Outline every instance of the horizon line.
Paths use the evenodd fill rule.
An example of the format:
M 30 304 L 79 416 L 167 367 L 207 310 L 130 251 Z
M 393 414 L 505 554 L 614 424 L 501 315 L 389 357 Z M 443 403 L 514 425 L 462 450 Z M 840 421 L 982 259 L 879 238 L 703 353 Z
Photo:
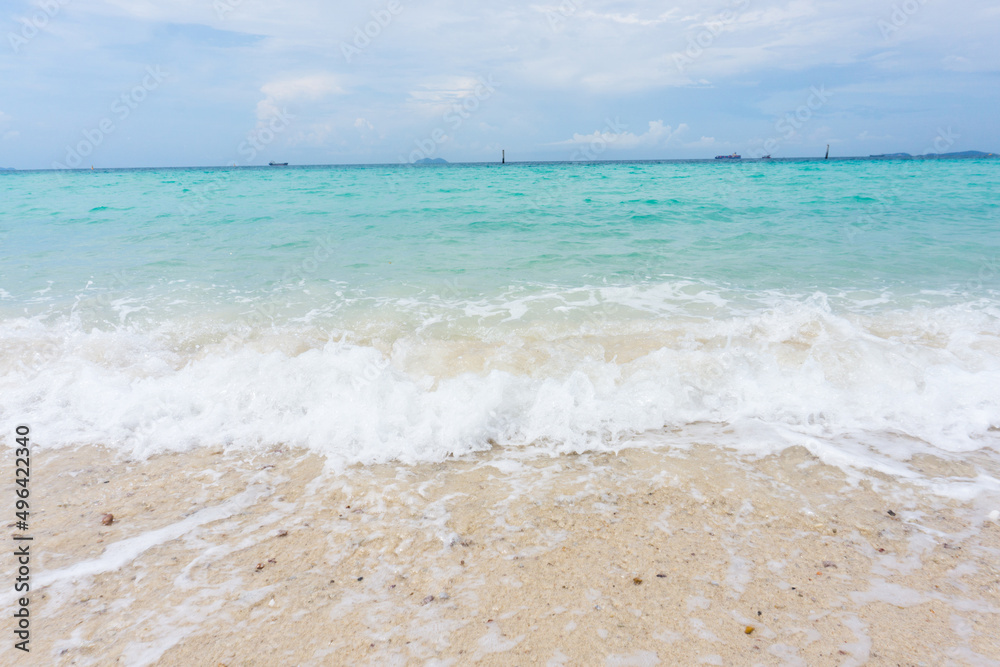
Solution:
M 424 163 L 415 162 L 333 163 L 313 163 L 270 165 L 187 165 L 108 167 L 46 168 L 32 168 L 0 167 L 0 171 L 36 172 L 51 171 L 55 172 L 102 171 L 144 169 L 265 169 L 342 167 L 429 167 L 452 166 L 572 164 L 602 164 L 716 162 L 717 158 L 669 158 L 602 160 L 529 160 L 504 162 L 486 161 L 472 161 Z M 871 155 L 825 157 L 807 156 L 783 157 L 748 157 L 739 159 L 753 162 L 770 161 L 791 161 L 904 160 L 998 158 L 999 153 L 980 151 L 959 151 L 951 153 L 913 155 L 905 153 L 894 153 Z M 721 160 L 729 165 L 736 160 Z

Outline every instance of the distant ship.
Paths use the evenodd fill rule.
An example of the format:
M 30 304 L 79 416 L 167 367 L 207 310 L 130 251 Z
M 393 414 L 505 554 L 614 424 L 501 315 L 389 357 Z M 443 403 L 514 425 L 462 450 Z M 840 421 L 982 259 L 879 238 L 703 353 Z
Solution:
M 288 162 L 280 162 L 282 163 L 275 162 L 271 161 L 273 162 L 269 162 L 269 166 L 275 167 L 276 166 L 288 166 Z
M 730 155 L 722 155 L 714 157 L 717 160 L 740 160 L 741 156 L 735 152 Z

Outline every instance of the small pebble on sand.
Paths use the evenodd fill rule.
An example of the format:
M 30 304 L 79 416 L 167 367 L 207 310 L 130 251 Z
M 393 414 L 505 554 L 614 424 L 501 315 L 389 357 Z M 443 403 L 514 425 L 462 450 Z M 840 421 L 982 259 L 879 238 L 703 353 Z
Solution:
M 111 525 L 114 521 L 114 515 L 110 513 L 105 513 L 101 518 L 101 523 L 106 526 Z

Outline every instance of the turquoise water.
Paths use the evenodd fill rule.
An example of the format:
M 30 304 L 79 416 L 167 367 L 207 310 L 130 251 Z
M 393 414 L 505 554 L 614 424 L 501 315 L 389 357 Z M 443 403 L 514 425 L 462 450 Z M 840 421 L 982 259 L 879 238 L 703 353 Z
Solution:
M 631 438 L 712 423 L 725 430 L 767 427 L 766 435 L 740 438 L 749 448 L 778 449 L 793 443 L 844 449 L 846 440 L 862 441 L 875 461 L 900 459 L 923 449 L 948 452 L 995 449 L 1000 416 L 1000 162 L 993 160 L 711 162 L 191 169 L 11 173 L 0 176 L 0 341 L 3 351 L 3 421 L 42 420 L 52 444 L 100 441 L 135 454 L 213 444 L 250 447 L 285 442 L 316 449 L 341 462 L 437 458 L 498 445 L 574 451 L 617 446 Z
M 19 301 L 45 287 L 64 297 L 76 297 L 89 279 L 99 291 L 119 282 L 116 271 L 133 275 L 140 291 L 178 281 L 248 292 L 275 287 L 286 271 L 307 259 L 317 243 L 326 243 L 332 256 L 304 276 L 311 280 L 344 282 L 348 288 L 395 295 L 401 287 L 433 289 L 443 280 L 461 275 L 468 289 L 490 295 L 512 284 L 544 283 L 568 286 L 636 280 L 636 274 L 677 276 L 744 289 L 953 289 L 983 281 L 979 269 L 1000 252 L 1000 169 L 994 160 L 954 161 L 857 161 L 721 164 L 709 163 L 496 165 L 413 168 L 192 169 L 12 174 L 2 180 L 5 205 L 0 216 L 4 288 Z M 996 271 L 985 280 L 994 289 L 1000 282 Z

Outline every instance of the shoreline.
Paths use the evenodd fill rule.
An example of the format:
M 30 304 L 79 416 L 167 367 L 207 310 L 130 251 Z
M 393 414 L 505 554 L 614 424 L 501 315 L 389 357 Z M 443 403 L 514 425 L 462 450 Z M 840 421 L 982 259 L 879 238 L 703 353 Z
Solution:
M 33 493 L 41 509 L 33 516 L 36 553 L 31 664 L 88 665 L 120 660 L 130 664 L 363 664 L 604 665 L 705 664 L 984 664 L 1000 659 L 1000 525 L 986 517 L 996 496 L 966 503 L 935 496 L 913 483 L 872 472 L 859 482 L 796 446 L 758 460 L 710 445 L 540 457 L 495 450 L 439 463 L 354 466 L 335 474 L 315 454 L 276 447 L 263 455 L 208 449 L 115 463 L 111 452 L 98 446 L 35 451 Z M 955 465 L 927 455 L 919 465 L 946 475 Z M 110 527 L 100 524 L 105 511 L 116 517 Z

